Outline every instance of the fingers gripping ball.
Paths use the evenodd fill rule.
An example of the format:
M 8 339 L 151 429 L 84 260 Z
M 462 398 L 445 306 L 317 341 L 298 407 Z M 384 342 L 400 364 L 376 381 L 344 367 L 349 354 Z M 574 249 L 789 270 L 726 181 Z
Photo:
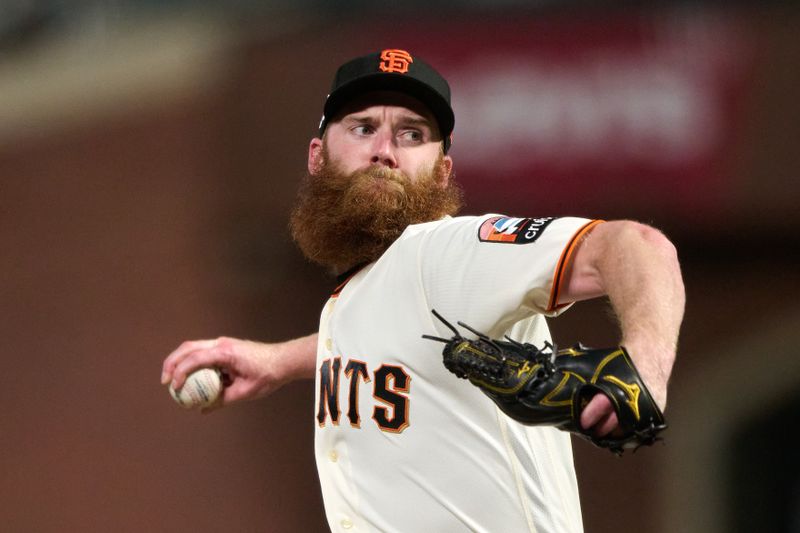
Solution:
M 176 390 L 170 384 L 169 391 L 174 400 L 180 405 L 187 409 L 207 407 L 212 404 L 219 398 L 223 386 L 220 370 L 213 368 L 202 368 L 188 375 L 184 384 L 180 389 Z

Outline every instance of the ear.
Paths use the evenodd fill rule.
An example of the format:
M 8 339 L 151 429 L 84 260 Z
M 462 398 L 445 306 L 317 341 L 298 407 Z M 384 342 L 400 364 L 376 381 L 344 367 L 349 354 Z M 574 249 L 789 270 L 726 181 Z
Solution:
M 312 175 L 317 174 L 323 165 L 323 143 L 321 138 L 316 137 L 310 140 L 308 155 L 308 172 Z
M 450 178 L 452 174 L 453 164 L 453 159 L 449 156 L 444 156 L 441 161 L 441 163 L 444 167 L 445 172 L 443 172 L 442 179 L 440 184 L 443 188 L 447 186 Z

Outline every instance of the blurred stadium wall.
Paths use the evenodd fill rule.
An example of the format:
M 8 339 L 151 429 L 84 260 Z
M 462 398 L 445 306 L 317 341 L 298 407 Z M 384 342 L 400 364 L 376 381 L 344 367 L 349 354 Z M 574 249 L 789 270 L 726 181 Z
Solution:
M 312 383 L 291 384 L 271 398 L 205 417 L 181 411 L 158 383 L 161 360 L 184 339 L 226 335 L 270 341 L 310 332 L 333 281 L 298 255 L 288 237 L 287 217 L 333 70 L 345 57 L 384 47 L 408 48 L 438 66 L 452 82 L 457 119 L 453 151 L 457 176 L 467 190 L 467 214 L 494 211 L 525 216 L 566 214 L 643 220 L 664 230 L 679 246 L 689 301 L 672 387 L 665 444 L 618 460 L 582 442 L 574 443 L 587 533 L 634 531 L 676 532 L 800 531 L 798 462 L 781 430 L 795 424 L 794 401 L 800 393 L 798 228 L 800 228 L 799 10 L 784 5 L 693 3 L 588 8 L 581 3 L 465 3 L 460 10 L 413 2 L 391 12 L 354 1 L 335 4 L 230 2 L 224 10 L 209 2 L 5 2 L 0 7 L 0 333 L 4 371 L 0 383 L 0 529 L 11 531 L 322 531 L 325 523 L 312 455 Z M 551 323 L 557 343 L 614 343 L 617 332 L 603 302 L 583 303 Z

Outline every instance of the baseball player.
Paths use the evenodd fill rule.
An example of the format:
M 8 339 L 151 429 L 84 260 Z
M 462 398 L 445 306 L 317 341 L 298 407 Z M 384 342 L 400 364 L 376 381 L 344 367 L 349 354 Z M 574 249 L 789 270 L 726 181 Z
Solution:
M 448 154 L 454 123 L 448 83 L 420 58 L 404 50 L 388 49 L 346 62 L 338 70 L 324 108 L 319 135 L 309 144 L 308 173 L 291 221 L 294 238 L 307 257 L 335 270 L 340 282 L 323 308 L 318 333 L 283 343 L 265 344 L 226 338 L 185 342 L 164 360 L 162 382 L 180 387 L 191 370 L 207 366 L 221 367 L 228 378 L 220 406 L 269 394 L 292 379 L 316 378 L 314 413 L 316 459 L 328 522 L 332 531 L 388 531 L 582 532 L 582 521 L 569 433 L 544 425 L 524 425 L 509 417 L 469 381 L 456 379 L 442 364 L 442 345 L 423 338 L 422 334 L 449 337 L 448 327 L 430 312 L 458 320 L 491 337 L 508 337 L 541 346 L 550 341 L 545 317 L 556 316 L 578 301 L 607 295 L 619 319 L 625 346 L 658 406 L 663 409 L 684 306 L 683 286 L 674 246 L 655 229 L 630 221 L 602 221 L 571 217 L 514 217 L 501 214 L 453 217 L 461 204 L 459 190 L 451 178 L 453 162 Z M 588 434 L 600 437 L 619 432 L 618 414 L 608 396 L 597 393 L 579 411 L 579 425 Z

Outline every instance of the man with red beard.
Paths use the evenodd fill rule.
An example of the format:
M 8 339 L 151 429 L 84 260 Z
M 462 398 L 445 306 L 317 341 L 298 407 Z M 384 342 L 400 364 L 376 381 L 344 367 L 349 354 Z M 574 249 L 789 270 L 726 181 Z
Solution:
M 421 102 L 407 95 L 385 91 L 366 92 L 348 103 L 339 111 L 345 118 L 330 125 L 321 139 L 312 139 L 309 155 L 309 173 L 301 188 L 296 208 L 290 220 L 294 239 L 308 258 L 339 273 L 356 265 L 374 261 L 394 242 L 409 225 L 434 220 L 457 213 L 461 206 L 461 192 L 454 181 L 449 180 L 453 161 L 445 155 L 436 120 Z M 382 135 L 373 128 L 378 118 L 371 116 L 382 111 L 401 128 L 393 137 L 374 140 Z M 385 146 L 373 146 L 377 141 Z
M 448 153 L 454 122 L 448 83 L 422 60 L 403 50 L 389 49 L 346 62 L 337 72 L 325 106 L 319 136 L 309 142 L 308 169 L 291 222 L 293 236 L 306 256 L 339 274 L 341 282 L 323 308 L 319 332 L 283 343 L 265 344 L 226 338 L 185 342 L 164 360 L 162 382 L 180 388 L 189 372 L 202 367 L 220 367 L 228 378 L 219 406 L 267 395 L 293 379 L 316 378 L 316 458 L 329 526 L 333 531 L 582 531 L 582 523 L 569 434 L 549 427 L 521 425 L 503 414 L 480 390 L 448 373 L 441 361 L 441 346 L 421 338 L 422 333 L 450 334 L 430 313 L 432 308 L 496 337 L 504 335 L 540 346 L 550 338 L 544 316 L 556 316 L 575 302 L 607 295 L 619 319 L 625 345 L 659 406 L 663 409 L 684 306 L 684 291 L 674 246 L 655 229 L 630 221 L 601 222 L 571 217 L 518 218 L 499 215 L 452 217 L 461 206 L 461 193 L 452 179 L 453 162 Z M 598 393 L 587 405 L 579 418 L 583 428 L 597 436 L 612 434 L 619 425 L 608 398 Z

